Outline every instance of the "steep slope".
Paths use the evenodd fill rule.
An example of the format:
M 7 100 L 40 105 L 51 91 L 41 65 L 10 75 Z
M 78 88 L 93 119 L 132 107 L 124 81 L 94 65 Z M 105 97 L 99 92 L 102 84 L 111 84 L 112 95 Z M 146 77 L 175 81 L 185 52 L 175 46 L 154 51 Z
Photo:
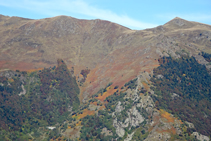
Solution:
M 152 69 L 160 65 L 158 63 L 158 58 L 164 56 L 171 56 L 176 58 L 180 57 L 180 54 L 185 54 L 197 56 L 201 51 L 211 52 L 211 30 L 210 26 L 197 23 L 193 22 L 189 22 L 182 19 L 176 18 L 162 26 L 156 27 L 156 28 L 133 32 L 127 35 L 123 40 L 117 39 L 125 43 L 121 46 L 125 46 L 124 48 L 118 49 L 110 53 L 107 57 L 103 59 L 102 63 L 95 68 L 90 73 L 87 78 L 87 84 L 85 87 L 84 96 L 89 93 L 95 93 L 97 91 L 91 92 L 100 85 L 104 86 L 110 81 L 117 85 L 121 86 L 125 83 L 131 79 L 136 77 L 140 72 L 147 71 L 152 74 Z M 174 24 L 178 22 L 178 20 L 185 23 L 186 21 L 188 26 L 182 29 Z
M 1 60 L 10 60 L 9 64 L 4 67 L 11 67 L 20 69 L 33 69 L 46 66 L 52 66 L 56 64 L 56 59 L 62 57 L 69 65 L 80 64 L 80 66 L 85 66 L 93 68 L 95 64 L 99 62 L 99 58 L 102 58 L 108 54 L 113 48 L 112 44 L 117 36 L 118 37 L 120 33 L 129 29 L 110 22 L 99 20 L 94 20 L 90 21 L 84 20 L 79 20 L 71 17 L 63 16 L 53 18 L 49 19 L 35 20 L 29 20 L 16 17 L 3 17 L 1 23 Z M 18 68 L 21 63 L 26 63 L 25 68 L 22 67 Z M 12 64 L 17 64 L 19 65 L 12 66 Z M 15 61 L 14 63 L 11 61 Z
M 211 52 L 210 48 L 211 44 L 211 26 L 194 22 L 190 22 L 179 18 L 174 19 L 164 25 L 151 29 L 137 31 L 131 30 L 125 27 L 107 21 L 99 20 L 81 20 L 65 16 L 36 20 L 25 19 L 17 17 L 6 17 L 1 15 L 0 28 L 0 69 L 27 70 L 29 71 L 56 65 L 57 58 L 62 58 L 66 63 L 69 68 L 74 67 L 76 77 L 80 80 L 83 76 L 80 75 L 81 70 L 86 69 L 86 67 L 91 70 L 86 79 L 85 83 L 81 84 L 81 100 L 97 92 L 102 87 L 112 81 L 116 85 L 122 85 L 131 79 L 136 77 L 140 72 L 147 71 L 152 73 L 153 68 L 159 66 L 157 60 L 159 57 L 171 55 L 175 57 L 179 57 L 178 53 L 185 53 L 191 55 L 197 54 L 202 51 Z
M 154 76 L 151 80 L 155 88 L 155 93 L 158 95 L 153 97 L 153 99 L 156 103 L 157 107 L 164 109 L 168 109 L 174 114 L 181 118 L 184 121 L 188 121 L 194 124 L 197 131 L 205 135 L 209 136 L 211 132 L 210 129 L 210 116 L 211 100 L 210 98 L 211 94 L 210 90 L 211 86 L 211 77 L 205 66 L 200 64 L 196 61 L 194 57 L 191 57 L 183 56 L 182 59 L 175 60 L 170 57 L 160 59 L 161 66 L 160 66 L 154 70 Z M 162 76 L 158 79 L 156 78 L 157 74 L 158 75 Z
M 34 72 L 30 73 L 17 71 L 5 71 L 0 73 L 0 132 L 1 130 L 0 140 L 27 140 L 31 139 L 36 138 L 36 140 L 43 140 L 42 136 L 51 138 L 59 131 L 46 135 L 41 135 L 46 132 L 46 127 L 50 129 L 58 125 L 63 124 L 64 121 L 68 119 L 69 114 L 73 111 L 75 111 L 79 108 L 80 102 L 78 97 L 79 93 L 79 88 L 76 82 L 75 77 L 72 77 L 63 60 L 59 59 L 58 62 L 58 66 L 54 68 L 49 68 L 41 70 L 38 72 Z M 44 131 L 39 132 L 42 127 Z M 28 135 L 31 133 L 32 135 Z
M 36 20 L 27 19 L 16 17 L 7 17 L 0 14 L 0 70 L 3 74 L 8 73 L 7 69 L 18 70 L 25 70 L 24 74 L 30 76 L 39 73 L 41 83 L 40 88 L 43 99 L 45 99 L 53 105 L 56 103 L 62 103 L 59 108 L 53 108 L 44 102 L 39 108 L 45 108 L 43 114 L 47 115 L 46 120 L 50 123 L 53 117 L 64 123 L 59 125 L 54 122 L 50 125 L 55 125 L 57 129 L 53 130 L 44 128 L 47 124 L 41 124 L 36 132 L 26 130 L 27 137 L 41 139 L 46 137 L 56 139 L 64 139 L 63 137 L 74 139 L 79 138 L 82 140 L 96 139 L 109 140 L 170 140 L 176 139 L 185 140 L 196 140 L 194 136 L 198 139 L 209 139 L 209 137 L 198 134 L 198 132 L 191 133 L 184 117 L 182 121 L 173 116 L 171 111 L 165 112 L 169 108 L 159 109 L 158 104 L 154 97 L 158 94 L 152 90 L 153 85 L 150 79 L 153 75 L 153 69 L 159 67 L 160 58 L 170 56 L 176 59 L 186 55 L 195 58 L 197 62 L 205 65 L 207 70 L 211 69 L 211 64 L 208 62 L 211 50 L 211 26 L 199 23 L 187 21 L 180 18 L 176 18 L 161 26 L 150 29 L 135 31 L 111 22 L 100 20 L 81 20 L 65 16 Z M 21 92 L 22 86 L 18 83 L 14 87 L 20 96 L 24 94 L 36 96 L 38 92 L 30 89 Z M 75 108 L 76 112 L 72 112 L 70 106 L 77 106 L 78 97 L 73 94 L 79 92 L 76 86 L 75 77 L 80 89 L 80 98 L 81 103 L 80 108 Z M 66 117 L 59 119 L 59 112 L 61 115 L 67 111 L 71 112 Z M 47 92 L 54 97 L 62 96 L 51 103 L 51 96 L 47 96 Z M 54 67 L 58 58 L 62 58 L 66 62 L 67 67 L 62 60 L 58 60 L 58 69 Z M 4 85 L 11 83 L 13 80 L 5 80 Z M 36 112 L 36 101 L 31 100 L 33 104 Z M 73 78 L 72 80 L 68 68 L 72 71 Z M 12 100 L 20 97 L 16 94 Z M 210 131 L 201 133 L 208 135 Z M 12 109 L 18 112 L 21 109 Z M 53 116 L 52 111 L 57 114 Z M 68 105 L 69 101 L 73 104 Z M 32 86 L 28 84 L 29 89 Z M 65 81 L 58 81 L 61 79 Z

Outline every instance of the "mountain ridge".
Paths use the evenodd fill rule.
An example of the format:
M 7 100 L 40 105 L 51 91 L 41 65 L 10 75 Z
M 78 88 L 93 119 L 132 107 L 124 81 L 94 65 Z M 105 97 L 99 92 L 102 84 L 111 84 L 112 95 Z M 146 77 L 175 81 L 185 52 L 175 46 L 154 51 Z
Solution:
M 154 28 L 142 30 L 132 30 L 112 22 L 101 20 L 81 20 L 66 16 L 61 16 L 37 20 L 30 20 L 17 17 L 10 17 L 0 16 L 0 74 L 6 79 L 1 81 L 0 89 L 3 95 L 5 91 L 11 94 L 10 83 L 15 88 L 20 95 L 13 94 L 12 98 L 21 96 L 25 99 L 30 94 L 42 101 L 43 105 L 50 103 L 53 105 L 58 104 L 59 106 L 54 112 L 65 116 L 61 117 L 57 114 L 54 123 L 50 121 L 55 118 L 52 113 L 47 112 L 51 107 L 41 107 L 45 110 L 40 113 L 38 108 L 33 111 L 40 114 L 33 122 L 39 129 L 32 128 L 31 125 L 26 122 L 27 127 L 19 125 L 21 133 L 25 129 L 26 136 L 30 133 L 30 138 L 36 137 L 40 139 L 47 136 L 42 133 L 48 132 L 47 138 L 62 139 L 58 135 L 64 136 L 68 139 L 80 138 L 82 140 L 94 139 L 117 140 L 156 140 L 161 137 L 162 140 L 181 139 L 191 140 L 202 139 L 209 139 L 209 137 L 199 134 L 192 125 L 191 121 L 198 122 L 197 118 L 193 119 L 186 110 L 194 106 L 188 105 L 186 109 L 181 109 L 190 118 L 189 122 L 183 121 L 172 115 L 172 111 L 177 114 L 178 110 L 177 108 L 165 105 L 177 100 L 180 95 L 185 100 L 191 101 L 188 96 L 183 97 L 188 91 L 189 86 L 194 87 L 195 82 L 191 78 L 195 78 L 194 72 L 190 74 L 186 71 L 194 67 L 188 66 L 185 71 L 172 76 L 176 81 L 183 82 L 173 87 L 187 87 L 185 93 L 177 89 L 166 89 L 154 86 L 164 84 L 168 86 L 172 79 L 168 73 L 161 75 L 159 69 L 168 72 L 170 67 L 165 68 L 165 62 L 176 60 L 183 65 L 190 63 L 195 66 L 199 63 L 204 72 L 208 75 L 209 70 L 211 67 L 210 61 L 211 45 L 211 26 L 199 23 L 187 21 L 180 18 L 175 18 L 163 25 Z M 73 89 L 68 86 L 71 82 L 78 96 L 71 94 Z M 44 117 L 50 122 L 47 124 L 39 120 Z M 80 106 L 77 110 L 77 104 L 69 103 L 70 101 L 78 103 L 80 98 Z M 209 111 L 209 102 L 205 100 L 207 103 L 200 102 L 208 105 L 206 111 Z M 40 133 L 40 127 L 49 125 L 53 127 L 42 128 Z M 164 105 L 161 101 L 165 99 L 169 100 Z M 196 129 L 200 129 L 201 124 L 196 124 Z M 209 136 L 209 132 L 199 131 L 204 134 Z M 203 77 L 197 75 L 201 79 L 203 84 Z M 207 117 L 201 117 L 205 122 Z M 16 72 L 10 71 L 7 69 L 16 70 Z M 70 97 L 69 101 L 67 98 L 68 93 Z M 170 94 L 164 90 L 170 90 Z M 36 100 L 33 102 L 36 107 Z M 11 78 L 10 74 L 15 74 Z M 25 75 L 25 80 L 21 75 Z M 58 94 L 61 98 L 57 99 Z M 10 136 L 9 132 L 5 135 Z M 58 62 L 58 68 L 55 67 Z M 162 82 L 164 77 L 166 81 Z M 207 89 L 203 90 L 207 93 Z M 55 128 L 55 130 L 48 131 Z
M 114 80 L 112 76 L 116 75 L 115 79 L 119 79 L 122 81 L 114 83 L 121 85 L 138 75 L 141 67 L 143 72 L 144 71 L 151 73 L 154 67 L 158 66 L 156 59 L 169 54 L 176 57 L 175 51 L 181 52 L 181 50 L 191 50 L 189 54 L 198 54 L 202 50 L 208 50 L 210 53 L 210 41 L 208 40 L 211 36 L 209 26 L 189 22 L 191 26 L 196 24 L 197 28 L 192 28 L 180 29 L 177 25 L 176 30 L 174 24 L 178 20 L 185 21 L 180 18 L 176 18 L 165 24 L 151 29 L 139 30 L 135 31 L 111 22 L 102 20 L 81 20 L 66 16 L 60 16 L 56 17 L 38 20 L 21 20 L 21 18 L 15 17 L 6 17 L 11 23 L 4 20 L 0 22 L 0 29 L 1 33 L 0 42 L 0 68 L 2 69 L 35 70 L 46 67 L 53 67 L 56 63 L 57 58 L 62 58 L 66 63 L 69 68 L 74 67 L 77 79 L 81 79 L 80 71 L 88 67 L 91 71 L 81 89 L 81 99 L 98 91 L 101 87 Z M 141 65 L 138 59 L 141 60 L 145 60 Z M 112 62 L 117 65 L 108 65 Z M 128 72 L 125 77 L 124 72 Z M 130 67 L 124 68 L 125 65 Z M 204 40 L 199 40 L 200 37 Z M 202 36 L 199 35 L 203 32 Z

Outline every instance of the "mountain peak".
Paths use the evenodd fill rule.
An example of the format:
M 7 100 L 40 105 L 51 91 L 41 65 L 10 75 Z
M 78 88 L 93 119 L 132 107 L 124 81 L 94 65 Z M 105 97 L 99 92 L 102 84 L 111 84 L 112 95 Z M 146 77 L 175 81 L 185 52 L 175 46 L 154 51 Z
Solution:
M 171 20 L 165 24 L 163 25 L 169 28 L 190 28 L 194 26 L 196 24 L 194 22 L 188 21 L 183 19 L 179 17 L 175 17 L 175 18 Z
M 188 21 L 187 21 L 179 17 L 175 17 L 175 18 L 171 20 L 167 23 L 165 24 L 171 24 L 176 25 L 181 27 L 182 26 L 186 25 L 186 24 L 190 22 Z
M 185 20 L 179 17 L 176 17 L 171 20 L 181 19 L 179 20 Z

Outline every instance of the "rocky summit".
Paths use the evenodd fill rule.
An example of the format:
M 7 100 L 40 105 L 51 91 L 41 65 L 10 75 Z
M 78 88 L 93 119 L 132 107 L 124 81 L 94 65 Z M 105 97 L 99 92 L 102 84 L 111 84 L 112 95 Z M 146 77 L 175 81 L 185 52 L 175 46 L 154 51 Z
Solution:
M 66 16 L 61 16 L 37 20 L 0 15 L 0 110 L 0 140 L 7 140 L 106 140 L 137 140 L 154 141 L 161 140 L 210 140 L 211 130 L 211 69 L 211 25 L 189 21 L 177 17 L 163 25 L 154 28 L 142 30 L 132 30 L 126 27 L 105 20 L 84 20 Z

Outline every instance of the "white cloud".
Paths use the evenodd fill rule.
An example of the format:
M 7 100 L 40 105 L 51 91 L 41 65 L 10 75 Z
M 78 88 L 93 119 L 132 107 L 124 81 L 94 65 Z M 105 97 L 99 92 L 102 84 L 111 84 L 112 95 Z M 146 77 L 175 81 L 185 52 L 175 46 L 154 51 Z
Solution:
M 0 0 L 0 5 L 8 7 L 20 8 L 26 10 L 30 10 L 30 11 L 42 13 L 44 15 L 50 16 L 67 15 L 76 14 L 80 14 L 91 18 L 98 19 L 108 20 L 125 26 L 128 27 L 136 29 L 140 29 L 151 28 L 157 26 L 156 24 L 147 23 L 135 20 L 131 18 L 126 15 L 118 15 L 115 13 L 109 10 L 101 9 L 93 6 L 81 0 L 59 0 L 61 1 L 55 0 L 40 1 L 36 0 L 18 0 L 20 1 L 14 0 L 9 0 L 2 2 Z

